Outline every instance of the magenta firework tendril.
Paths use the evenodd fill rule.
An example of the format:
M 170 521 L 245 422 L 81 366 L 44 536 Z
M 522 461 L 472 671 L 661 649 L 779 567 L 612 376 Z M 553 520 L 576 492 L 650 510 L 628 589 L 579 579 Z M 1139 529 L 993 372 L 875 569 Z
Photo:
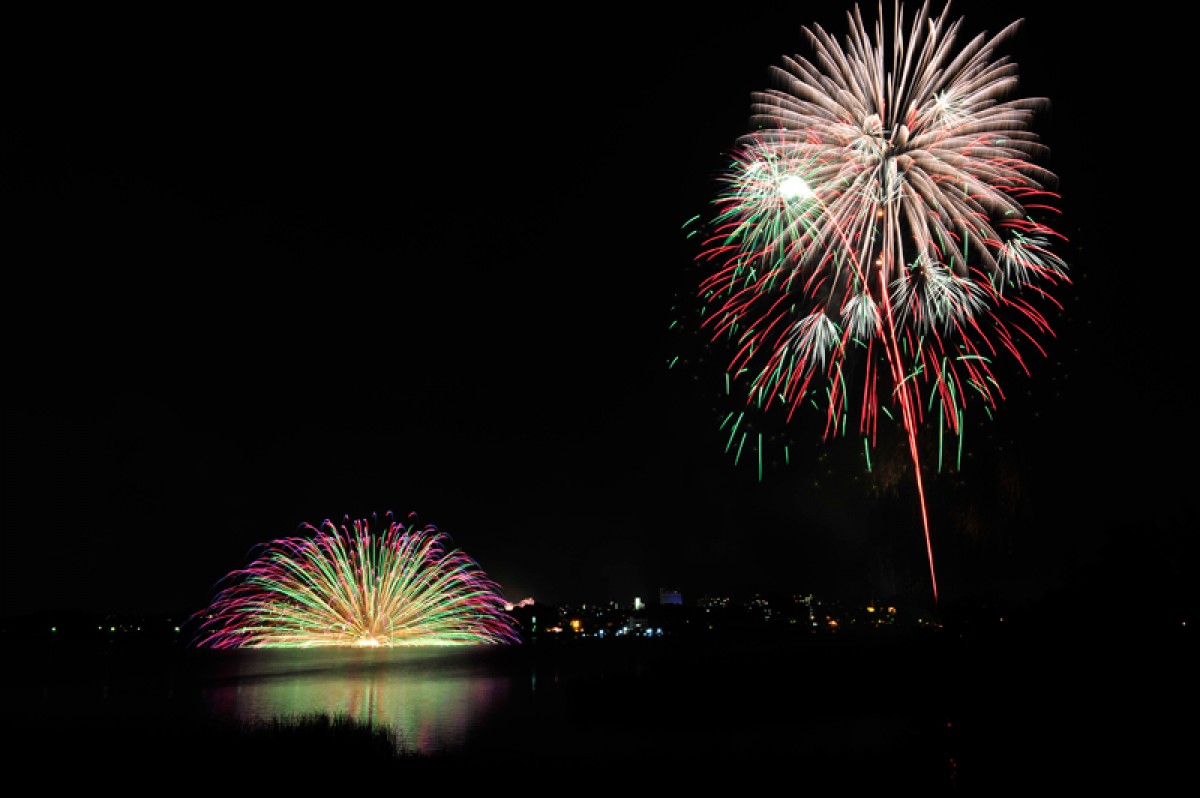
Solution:
M 507 612 L 497 584 L 466 553 L 452 546 L 450 538 L 433 526 L 402 525 L 387 514 L 385 528 L 373 531 L 367 519 L 347 520 L 339 526 L 326 519 L 319 528 L 305 523 L 300 529 L 311 534 L 267 542 L 250 565 L 226 575 L 208 609 L 194 616 L 198 624 L 197 646 L 215 648 L 380 647 L 519 643 L 516 620 Z
M 903 6 L 897 3 L 890 41 L 886 41 L 882 3 L 872 32 L 855 6 L 843 46 L 820 26 L 803 29 L 813 57 L 792 56 L 772 70 L 776 87 L 752 95 L 751 131 L 736 141 L 698 260 L 706 267 L 700 290 L 707 335 L 733 347 L 727 370 L 731 384 L 742 385 L 748 405 L 763 413 L 774 406 L 789 420 L 802 403 L 824 407 L 826 436 L 859 434 L 870 452 L 881 419 L 897 419 L 904 431 L 916 478 L 935 603 L 937 582 L 917 444 L 919 429 L 928 424 L 960 437 L 967 409 L 975 401 L 991 412 L 1004 397 L 994 365 L 1003 358 L 1015 361 L 1027 373 L 1027 353 L 1045 354 L 1038 340 L 1053 333 L 1039 305 L 1058 307 L 1050 290 L 1069 281 L 1065 262 L 1052 249 L 1065 239 L 1045 222 L 1056 214 L 1055 175 L 1036 163 L 1046 150 L 1029 126 L 1045 99 L 1012 98 L 1017 82 L 1016 66 L 996 51 L 1020 25 L 1015 21 L 992 37 L 982 34 L 955 48 L 962 22 L 949 18 L 949 5 L 933 17 L 926 2 L 906 29 Z

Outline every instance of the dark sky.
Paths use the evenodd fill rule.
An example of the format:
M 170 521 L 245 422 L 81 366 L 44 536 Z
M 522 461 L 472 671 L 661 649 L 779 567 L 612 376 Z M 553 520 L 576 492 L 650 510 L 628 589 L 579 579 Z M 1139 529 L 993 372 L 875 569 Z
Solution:
M 928 572 L 907 461 L 882 447 L 875 474 L 865 474 L 855 439 L 817 440 L 810 419 L 789 428 L 791 463 L 758 475 L 724 451 L 718 371 L 694 338 L 675 328 L 699 275 L 683 222 L 708 210 L 723 154 L 747 125 L 750 95 L 784 54 L 804 52 L 803 23 L 845 32 L 844 5 L 790 3 L 752 18 L 739 11 L 656 19 L 609 6 L 578 18 L 544 19 L 510 9 L 386 16 L 368 14 L 92 16 L 12 20 L 1 141 L 5 223 L 3 613 L 75 608 L 109 612 L 195 611 L 256 543 L 293 534 L 300 523 L 396 512 L 444 530 L 517 600 L 655 599 L 660 586 L 700 594 L 779 590 L 857 596 L 928 593 Z M 1191 229 L 1173 221 L 1171 184 L 1186 179 L 1185 113 L 1175 107 L 1169 24 L 1051 17 L 1043 4 L 958 4 L 970 35 L 1027 19 L 1010 45 L 1026 93 L 1052 100 L 1036 125 L 1060 180 L 1071 277 L 1045 360 L 1004 383 L 1008 397 L 995 420 L 970 427 L 962 472 L 929 476 L 927 490 L 942 597 L 1033 601 L 1079 589 L 1170 590 L 1191 580 L 1196 526 L 1189 314 Z

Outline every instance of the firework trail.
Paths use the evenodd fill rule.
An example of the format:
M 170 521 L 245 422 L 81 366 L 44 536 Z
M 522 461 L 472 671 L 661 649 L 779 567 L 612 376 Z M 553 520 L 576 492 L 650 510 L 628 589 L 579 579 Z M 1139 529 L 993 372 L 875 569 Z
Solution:
M 960 437 L 968 403 L 979 401 L 989 414 L 1004 397 L 994 369 L 998 359 L 1013 359 L 1026 373 L 1025 352 L 1044 353 L 1037 339 L 1053 332 L 1035 303 L 1055 303 L 1049 289 L 1068 282 L 1065 262 L 1050 249 L 1064 238 L 1040 220 L 1055 213 L 1054 175 L 1035 163 L 1046 151 L 1028 127 L 1044 99 L 1008 99 L 1017 85 L 1016 67 L 996 49 L 1017 30 L 1019 19 L 994 36 L 977 35 L 959 50 L 954 47 L 962 21 L 949 19 L 949 5 L 935 18 L 925 2 L 906 31 L 903 6 L 896 3 L 890 44 L 885 42 L 882 3 L 872 36 L 857 6 L 847 16 L 850 28 L 843 47 L 822 27 L 802 28 L 814 56 L 785 58 L 771 73 L 777 84 L 752 96 L 751 132 L 737 139 L 698 258 L 707 270 L 700 287 L 705 331 L 733 347 L 726 372 L 745 389 L 748 405 L 765 413 L 774 405 L 789 420 L 803 399 L 824 407 L 826 437 L 847 434 L 851 422 L 868 450 L 875 444 L 881 414 L 902 424 L 915 473 L 935 604 L 937 583 L 918 449 L 918 431 L 927 424 Z
M 197 646 L 215 648 L 291 648 L 369 646 L 451 645 L 520 642 L 514 619 L 504 611 L 505 603 L 496 585 L 468 555 L 450 545 L 450 539 L 431 525 L 420 528 L 395 522 L 388 513 L 386 529 L 373 533 L 366 519 L 344 522 L 340 527 L 327 520 L 318 528 L 306 523 L 300 528 L 313 534 L 270 541 L 250 565 L 227 575 L 209 608 L 193 617 L 198 620 Z

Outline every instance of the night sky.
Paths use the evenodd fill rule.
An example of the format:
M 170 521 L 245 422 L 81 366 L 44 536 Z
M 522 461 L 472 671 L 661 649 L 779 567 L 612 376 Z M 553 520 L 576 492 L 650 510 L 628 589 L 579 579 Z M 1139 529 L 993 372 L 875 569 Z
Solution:
M 928 568 L 906 453 L 885 441 L 869 474 L 856 438 L 819 439 L 819 416 L 763 430 L 790 445 L 790 464 L 768 458 L 765 476 L 724 450 L 720 366 L 683 323 L 700 274 L 683 223 L 709 211 L 724 153 L 748 124 L 749 97 L 785 53 L 807 52 L 800 26 L 815 23 L 844 34 L 846 5 L 825 2 L 764 7 L 759 17 L 709 11 L 659 20 L 611 7 L 553 20 L 514 10 L 367 14 L 93 15 L 12 21 L 0 148 L 5 221 L 3 614 L 72 609 L 126 613 L 191 612 L 203 606 L 220 576 L 247 563 L 252 545 L 296 533 L 299 523 L 409 513 L 449 534 L 515 601 L 656 600 L 659 587 L 680 589 L 688 602 L 706 594 L 782 591 L 845 597 L 928 596 Z M 939 584 L 944 601 L 1060 602 L 1100 590 L 1173 601 L 1192 585 L 1197 524 L 1189 296 L 1194 225 L 1182 223 L 1189 150 L 1170 23 L 1052 17 L 1043 3 L 956 4 L 967 33 L 994 32 L 1020 16 L 1026 25 L 1002 50 L 1019 64 L 1023 96 L 1048 96 L 1051 108 L 1034 124 L 1059 178 L 1070 277 L 1044 358 L 1006 378 L 999 415 L 969 425 L 964 468 L 926 477 Z

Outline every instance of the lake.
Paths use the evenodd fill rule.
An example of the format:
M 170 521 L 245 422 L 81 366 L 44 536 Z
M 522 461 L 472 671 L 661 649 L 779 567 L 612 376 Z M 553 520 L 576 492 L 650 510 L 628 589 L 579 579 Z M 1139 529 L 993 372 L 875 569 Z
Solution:
M 49 752 L 51 761 L 70 761 L 98 746 L 111 756 L 113 738 L 145 739 L 157 730 L 209 723 L 285 722 L 313 715 L 344 717 L 387 730 L 399 754 L 480 763 L 477 775 L 532 768 L 614 779 L 629 767 L 654 770 L 663 786 L 733 784 L 787 778 L 796 789 L 831 784 L 920 789 L 926 794 L 978 794 L 1035 782 L 1073 788 L 1136 774 L 1142 784 L 1171 771 L 1172 757 L 1185 758 L 1183 740 L 1165 729 L 1163 717 L 1183 720 L 1195 706 L 1181 651 L 1164 652 L 1154 683 L 1141 667 L 1125 668 L 1119 682 L 1111 679 L 1119 648 L 1075 639 L 1070 645 L 998 634 L 980 640 L 870 631 L 860 635 L 672 640 L 568 641 L 501 647 L 199 651 L 176 645 L 118 643 L 82 646 L 55 642 L 5 648 L 1 699 L 10 734 L 28 741 L 25 761 Z M 1152 771 L 1138 767 L 1152 756 L 1159 765 Z

